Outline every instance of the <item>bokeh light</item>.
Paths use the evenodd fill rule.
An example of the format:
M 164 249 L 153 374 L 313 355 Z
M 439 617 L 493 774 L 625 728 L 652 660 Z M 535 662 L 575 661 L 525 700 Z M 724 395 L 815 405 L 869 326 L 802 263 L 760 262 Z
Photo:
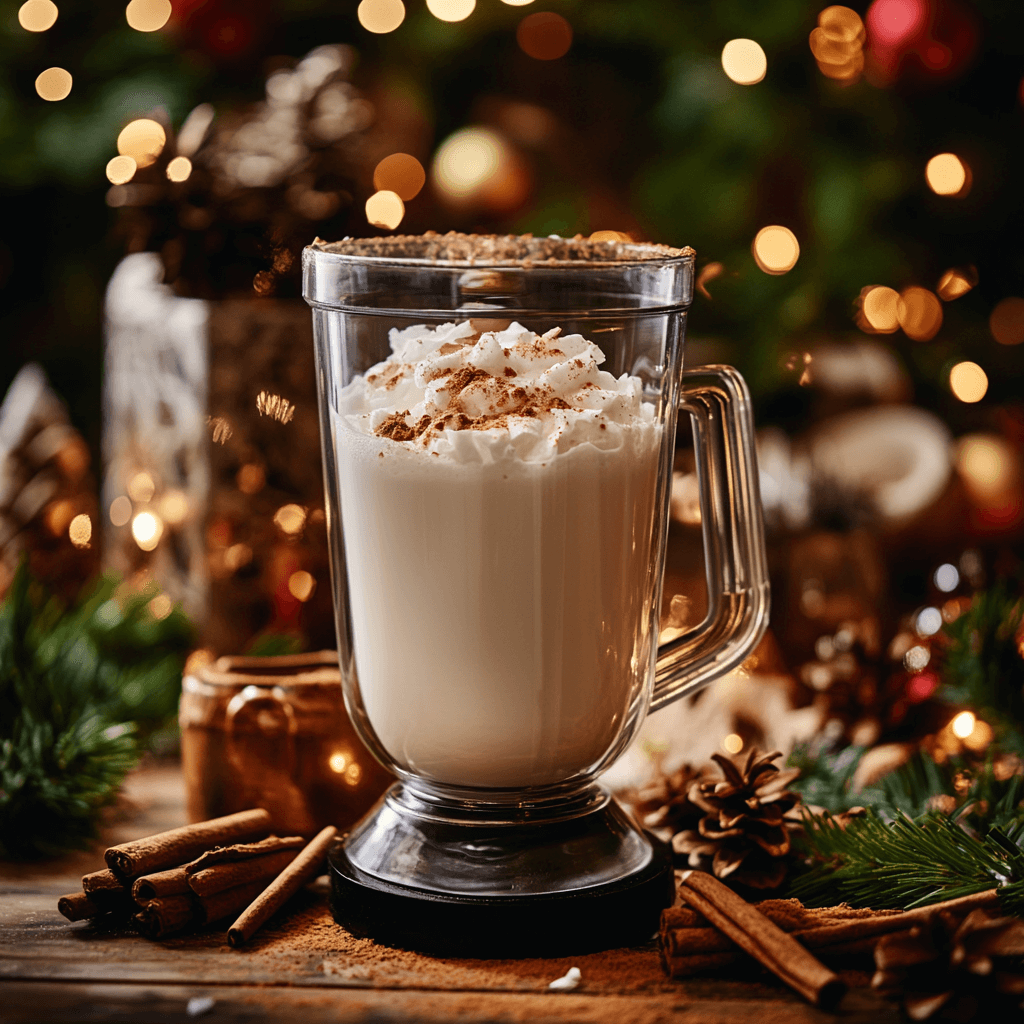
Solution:
M 721 63 L 727 77 L 738 85 L 755 85 L 764 79 L 767 68 L 767 60 L 764 50 L 755 40 L 741 38 L 731 40 L 724 46 L 721 56 Z
M 85 548 L 89 547 L 92 535 L 92 522 L 89 515 L 83 513 L 75 516 L 71 521 L 68 528 L 68 534 L 72 544 L 77 548 Z
M 971 361 L 964 361 L 955 365 L 950 372 L 949 382 L 951 390 L 956 398 L 965 403 L 975 403 L 980 401 L 986 394 L 988 387 L 988 378 L 985 372 L 978 364 Z
M 950 563 L 944 563 L 937 568 L 933 575 L 933 580 L 937 588 L 944 593 L 949 593 L 956 589 L 960 581 L 960 574 L 956 567 Z
M 190 507 L 186 494 L 179 489 L 171 489 L 162 495 L 158 504 L 159 512 L 164 521 L 171 526 L 180 526 L 188 516 Z
M 476 4 L 476 0 L 426 0 L 428 10 L 438 19 L 447 22 L 458 22 L 467 18 L 474 11 Z
M 345 771 L 348 762 L 348 758 L 346 754 L 342 752 L 335 752 L 330 757 L 328 763 L 331 770 L 339 774 Z
M 50 0 L 28 0 L 18 10 L 18 21 L 22 28 L 31 32 L 45 32 L 54 25 L 58 16 L 58 7 Z
M 365 206 L 366 218 L 371 225 L 388 230 L 393 230 L 398 227 L 404 217 L 405 211 L 404 205 L 400 197 L 393 191 L 383 190 L 375 193 L 367 199 Z
M 132 500 L 136 502 L 145 503 L 151 500 L 155 491 L 155 484 L 151 475 L 147 472 L 142 471 L 133 475 L 129 481 L 127 487 L 128 493 Z
M 315 589 L 316 583 L 314 578 L 308 571 L 300 570 L 291 574 L 288 581 L 288 589 L 292 596 L 301 602 L 305 602 L 309 600 Z
M 108 161 L 106 168 L 106 176 L 110 182 L 117 185 L 124 184 L 131 180 L 137 169 L 137 162 L 131 156 L 117 156 Z
M 926 165 L 925 175 L 928 186 L 938 195 L 951 196 L 965 193 L 968 182 L 968 170 L 966 164 L 953 153 L 941 153 L 931 158 Z
M 885 286 L 870 286 L 862 292 L 861 302 L 862 324 L 875 333 L 892 333 L 899 329 L 898 313 L 899 294 L 896 290 Z
M 492 129 L 480 126 L 471 126 L 457 131 L 447 138 L 437 150 L 432 165 L 432 175 L 435 186 L 442 198 L 456 205 L 484 205 L 499 209 L 508 209 L 520 202 L 525 194 L 525 189 L 517 179 L 511 167 L 513 157 L 510 147 L 500 135 Z
M 950 268 L 941 277 L 936 287 L 936 291 L 942 300 L 948 302 L 956 299 L 973 289 L 978 283 L 979 278 L 976 268 L 971 266 L 956 268 Z
M 863 45 L 865 38 L 864 24 L 858 14 L 850 8 L 836 5 L 825 9 L 818 15 L 818 26 L 810 33 L 809 44 L 821 72 L 830 78 L 848 83 L 858 79 L 864 68 Z
M 537 12 L 524 18 L 517 27 L 516 36 L 518 44 L 527 55 L 538 60 L 553 60 L 564 56 L 571 47 L 573 35 L 571 26 L 565 18 L 555 12 Z
M 525 6 L 535 1 L 533 0 L 502 0 L 502 2 L 510 6 Z
M 166 134 L 164 128 L 157 122 L 151 119 L 135 119 L 122 129 L 116 142 L 119 154 L 133 157 L 140 168 L 153 164 L 166 145 Z
M 989 323 L 990 330 L 995 340 L 1000 344 L 1010 346 L 1021 344 L 1024 340 L 1024 298 L 1016 297 L 1007 297 L 1000 301 L 990 314 Z
M 137 545 L 144 551 L 151 551 L 156 548 L 163 533 L 163 523 L 158 516 L 150 512 L 141 512 L 134 517 L 131 528 L 133 537 Z
M 290 536 L 298 535 L 304 527 L 306 519 L 306 510 L 299 505 L 290 503 L 278 508 L 273 518 L 274 522 L 282 532 Z
M 176 183 L 184 182 L 190 177 L 192 170 L 192 163 L 186 156 L 176 156 L 168 164 L 166 170 L 166 175 L 169 180 Z
M 224 564 L 230 571 L 234 572 L 248 564 L 252 561 L 253 553 L 252 548 L 248 545 L 244 543 L 236 543 L 227 548 L 224 554 Z
M 126 495 L 122 495 L 115 498 L 111 503 L 109 510 L 109 517 L 112 524 L 116 527 L 120 527 L 126 525 L 131 519 L 133 508 L 131 500 Z
M 629 242 L 633 240 L 627 233 L 615 230 L 599 230 L 590 234 L 589 239 L 591 241 L 624 242 Z
M 52 102 L 60 101 L 67 97 L 71 92 L 73 81 L 71 74 L 63 68 L 51 67 L 40 74 L 35 81 L 35 86 L 37 93 L 42 99 Z
M 743 748 L 744 744 L 742 738 L 737 734 L 733 733 L 726 736 L 722 741 L 722 747 L 730 754 L 738 754 Z
M 156 31 L 164 27 L 170 18 L 172 11 L 170 0 L 130 0 L 125 12 L 128 25 L 134 30 L 147 33 Z
M 915 621 L 915 629 L 919 636 L 926 637 L 936 634 L 942 627 L 943 622 L 941 612 L 936 607 L 926 607 L 917 614 Z
M 886 48 L 896 47 L 917 35 L 924 26 L 928 15 L 928 9 L 924 0 L 875 0 L 866 14 L 867 27 L 873 41 Z
M 264 469 L 257 463 L 247 463 L 240 468 L 236 476 L 236 480 L 239 490 L 246 494 L 251 495 L 259 492 L 265 485 L 266 479 Z
M 168 595 L 161 593 L 153 597 L 148 604 L 148 609 L 153 618 L 157 620 L 162 620 L 167 618 L 173 609 L 173 603 Z
M 418 159 L 410 154 L 398 152 L 387 156 L 378 163 L 373 174 L 374 188 L 380 191 L 389 191 L 395 193 L 404 203 L 412 200 L 422 189 L 426 180 L 426 172 Z
M 818 25 L 829 38 L 852 42 L 863 42 L 866 33 L 863 21 L 857 13 L 849 7 L 838 5 L 833 5 L 821 11 L 818 16 Z
M 406 11 L 402 0 L 362 0 L 357 9 L 357 18 L 364 29 L 376 34 L 384 34 L 392 32 L 401 25 L 405 17 Z
M 897 307 L 897 317 L 899 325 L 907 336 L 917 341 L 927 341 L 934 337 L 942 326 L 943 314 L 941 303 L 935 294 L 926 289 L 916 286 L 907 287 L 900 295 Z
M 796 265 L 800 252 L 799 244 L 794 233 L 789 229 L 780 225 L 772 225 L 762 228 L 756 235 L 752 245 L 752 251 L 757 265 L 763 272 L 774 275 L 784 274 Z
M 984 501 L 996 500 L 1004 494 L 1013 481 L 1015 466 L 1015 458 L 1013 450 L 1009 443 L 1000 435 L 979 433 L 966 435 L 959 440 L 956 451 L 956 468 L 973 494 Z
M 974 730 L 976 722 L 976 717 L 971 711 L 964 711 L 955 716 L 951 723 L 951 728 L 954 735 L 960 739 L 965 739 L 970 736 Z

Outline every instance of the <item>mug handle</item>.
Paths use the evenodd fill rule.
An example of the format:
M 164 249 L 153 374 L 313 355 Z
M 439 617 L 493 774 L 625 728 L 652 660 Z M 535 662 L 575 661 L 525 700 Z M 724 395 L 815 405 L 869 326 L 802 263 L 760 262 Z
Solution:
M 704 622 L 658 648 L 651 712 L 692 693 L 739 665 L 760 641 L 769 621 L 770 595 L 751 402 L 746 382 L 734 368 L 726 366 L 706 366 L 684 372 L 680 409 L 690 413 L 693 430 L 707 576 L 708 610 Z
M 238 740 L 236 734 L 236 718 L 241 712 L 251 713 L 266 710 L 283 718 L 283 732 L 287 738 L 286 757 L 286 770 L 289 777 L 294 774 L 296 757 L 295 738 L 297 731 L 297 722 L 294 710 L 284 690 L 277 685 L 269 688 L 248 684 L 242 691 L 234 696 L 228 704 L 225 715 L 225 727 L 227 758 L 234 767 L 245 775 L 252 767 L 246 765 L 245 759 L 238 749 Z M 278 731 L 264 729 L 257 718 L 258 731 L 265 735 Z

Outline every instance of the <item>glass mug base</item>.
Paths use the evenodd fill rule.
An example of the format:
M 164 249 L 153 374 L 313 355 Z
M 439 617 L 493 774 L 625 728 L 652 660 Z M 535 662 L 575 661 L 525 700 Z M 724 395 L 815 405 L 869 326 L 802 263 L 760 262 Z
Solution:
M 661 910 L 674 900 L 674 878 L 669 847 L 636 827 L 615 801 L 593 786 L 588 807 L 575 815 L 511 822 L 452 820 L 418 813 L 418 800 L 397 783 L 346 839 L 336 845 L 330 854 L 331 907 L 335 920 L 355 935 L 433 955 L 474 957 L 563 956 L 646 942 L 657 930 Z

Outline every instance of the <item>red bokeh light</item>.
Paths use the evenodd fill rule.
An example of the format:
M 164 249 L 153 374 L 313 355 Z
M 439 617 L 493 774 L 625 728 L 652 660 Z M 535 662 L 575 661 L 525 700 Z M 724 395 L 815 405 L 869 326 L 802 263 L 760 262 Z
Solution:
M 885 48 L 895 47 L 915 39 L 926 29 L 929 13 L 925 0 L 875 0 L 866 14 L 866 26 L 871 42 Z

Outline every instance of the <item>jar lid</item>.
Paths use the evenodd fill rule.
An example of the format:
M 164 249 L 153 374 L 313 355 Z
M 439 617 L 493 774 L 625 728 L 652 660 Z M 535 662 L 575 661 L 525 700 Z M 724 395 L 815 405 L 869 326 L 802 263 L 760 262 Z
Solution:
M 262 657 L 244 656 L 223 656 L 212 664 L 203 666 L 196 671 L 195 676 L 199 681 L 210 686 L 239 688 L 249 686 L 307 687 L 320 685 L 339 686 L 341 678 L 336 651 L 325 650 L 295 655 Z

